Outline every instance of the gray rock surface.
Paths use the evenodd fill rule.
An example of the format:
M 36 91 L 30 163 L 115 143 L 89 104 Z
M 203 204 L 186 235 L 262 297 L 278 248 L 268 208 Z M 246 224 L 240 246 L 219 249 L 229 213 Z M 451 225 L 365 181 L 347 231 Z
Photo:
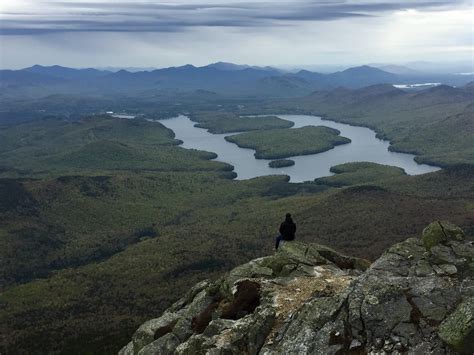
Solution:
M 474 353 L 474 281 L 474 247 L 471 242 L 465 241 L 463 231 L 448 222 L 434 222 L 424 230 L 421 239 L 412 238 L 394 245 L 371 265 L 365 260 L 349 257 L 321 245 L 285 241 L 275 255 L 257 259 L 236 268 L 215 282 L 202 282 L 194 287 L 160 317 L 144 323 L 135 333 L 131 341 L 119 353 L 123 355 L 142 354 L 332 354 L 358 353 L 383 354 L 437 354 Z

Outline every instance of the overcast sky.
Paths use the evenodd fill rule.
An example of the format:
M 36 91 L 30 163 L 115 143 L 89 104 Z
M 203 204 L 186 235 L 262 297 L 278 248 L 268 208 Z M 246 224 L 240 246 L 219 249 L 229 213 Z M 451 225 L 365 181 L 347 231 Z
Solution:
M 417 0 L 413 1 L 337 0 L 318 1 L 304 0 L 251 0 L 247 1 L 219 0 L 120 1 L 104 0 L 0 0 L 0 50 L 1 68 L 19 68 L 37 64 L 49 65 L 56 64 L 75 67 L 104 67 L 108 66 L 163 67 L 187 64 L 202 65 L 218 61 L 225 61 L 243 64 L 283 66 L 340 65 L 353 65 L 378 62 L 402 63 L 412 61 L 473 61 L 473 0 Z

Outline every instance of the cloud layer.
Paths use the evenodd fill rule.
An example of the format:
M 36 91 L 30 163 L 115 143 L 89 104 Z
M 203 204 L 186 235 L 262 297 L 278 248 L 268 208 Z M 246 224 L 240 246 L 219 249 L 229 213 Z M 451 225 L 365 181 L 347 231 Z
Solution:
M 195 27 L 248 27 L 252 28 L 290 26 L 302 21 L 328 21 L 340 19 L 380 16 L 387 12 L 408 9 L 438 10 L 462 5 L 465 1 L 427 1 L 423 0 L 411 1 L 308 1 L 255 1 L 251 2 L 231 1 L 196 2 L 188 0 L 163 3 L 148 1 L 122 2 L 106 1 L 14 1 L 5 6 L 1 14 L 2 25 L 0 31 L 1 35 L 28 35 L 64 32 L 177 32 L 191 29 Z
M 135 1 L 89 0 L 85 1 L 23 0 L 0 0 L 0 68 L 15 68 L 38 64 L 48 65 L 57 64 L 80 67 L 91 66 L 158 67 L 188 64 L 204 65 L 211 62 L 226 61 L 245 64 L 286 66 L 324 64 L 351 65 L 375 62 L 403 62 L 417 60 L 441 61 L 448 60 L 473 60 L 472 0 L 420 0 L 406 1 L 384 0 L 272 0 L 197 0 Z

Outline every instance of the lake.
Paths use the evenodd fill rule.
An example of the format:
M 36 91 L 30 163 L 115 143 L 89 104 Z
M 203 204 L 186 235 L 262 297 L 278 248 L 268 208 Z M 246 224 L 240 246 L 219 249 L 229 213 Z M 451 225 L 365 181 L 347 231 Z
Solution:
M 419 90 L 438 86 L 442 84 L 440 83 L 419 83 L 415 84 L 400 84 L 392 85 L 395 87 L 401 89 L 419 89 Z
M 238 133 L 212 134 L 205 129 L 194 127 L 195 123 L 186 116 L 181 115 L 174 118 L 158 121 L 175 132 L 176 138 L 183 141 L 182 147 L 207 151 L 216 153 L 218 156 L 215 160 L 233 165 L 238 179 L 248 179 L 260 176 L 282 174 L 290 176 L 290 182 L 296 182 L 311 181 L 319 177 L 333 175 L 329 170 L 332 166 L 348 162 L 372 162 L 400 167 L 404 169 L 408 175 L 422 174 L 439 170 L 439 167 L 415 163 L 413 154 L 398 153 L 388 151 L 389 142 L 376 138 L 376 133 L 368 128 L 355 126 L 322 119 L 316 116 L 300 115 L 275 115 L 281 118 L 294 122 L 293 129 L 305 126 L 326 126 L 339 130 L 342 136 L 352 139 L 351 143 L 338 146 L 326 152 L 302 156 L 296 156 L 288 158 L 295 161 L 295 166 L 276 169 L 268 167 L 269 160 L 261 159 L 255 159 L 253 149 L 245 149 L 226 141 L 224 137 Z

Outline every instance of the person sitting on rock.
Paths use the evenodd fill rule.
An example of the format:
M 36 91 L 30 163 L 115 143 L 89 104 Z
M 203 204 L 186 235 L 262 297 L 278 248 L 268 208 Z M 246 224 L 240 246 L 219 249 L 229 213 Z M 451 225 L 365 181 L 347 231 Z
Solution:
M 281 224 L 279 229 L 280 235 L 277 236 L 276 241 L 275 248 L 277 251 L 281 240 L 287 241 L 290 241 L 295 239 L 296 228 L 296 224 L 293 221 L 290 213 L 286 213 L 285 219 Z

